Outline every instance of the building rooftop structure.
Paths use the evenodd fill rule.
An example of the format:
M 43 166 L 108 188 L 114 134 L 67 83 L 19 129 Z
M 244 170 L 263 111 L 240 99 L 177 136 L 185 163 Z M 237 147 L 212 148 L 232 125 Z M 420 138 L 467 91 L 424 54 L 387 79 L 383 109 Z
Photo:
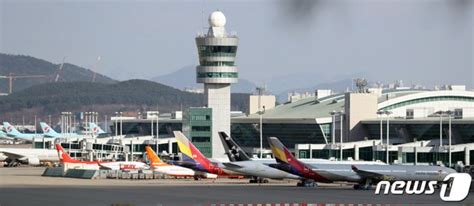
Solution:
M 331 112 L 344 110 L 345 101 L 344 94 L 339 93 L 321 98 L 309 97 L 293 102 L 282 104 L 277 106 L 273 109 L 264 111 L 263 118 L 269 121 L 296 119 L 322 123 L 331 121 Z M 384 89 L 377 99 L 378 103 L 378 110 L 390 110 L 401 107 L 413 106 L 414 108 L 418 104 L 425 102 L 456 101 L 468 103 L 474 110 L 474 91 L 440 90 L 401 89 L 403 90 L 393 89 Z M 233 121 L 244 122 L 248 119 L 259 119 L 259 114 L 252 114 L 245 117 L 234 118 Z M 448 107 L 456 108 L 456 105 L 445 105 Z M 471 115 L 465 115 L 465 117 L 469 117 Z

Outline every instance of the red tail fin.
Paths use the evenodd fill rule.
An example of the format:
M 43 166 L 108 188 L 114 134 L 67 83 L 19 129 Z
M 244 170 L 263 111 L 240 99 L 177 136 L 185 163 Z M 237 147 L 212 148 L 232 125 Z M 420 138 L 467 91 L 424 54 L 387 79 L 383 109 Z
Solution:
M 59 156 L 60 161 L 63 162 L 78 162 L 78 160 L 72 159 L 67 152 L 65 152 L 63 148 L 60 144 L 56 144 L 56 148 Z

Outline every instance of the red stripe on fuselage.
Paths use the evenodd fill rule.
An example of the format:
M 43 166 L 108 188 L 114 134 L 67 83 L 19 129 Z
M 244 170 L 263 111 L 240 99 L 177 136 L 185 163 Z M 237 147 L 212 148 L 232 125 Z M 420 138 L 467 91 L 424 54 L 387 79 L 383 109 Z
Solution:
M 202 154 L 191 142 L 189 145 L 191 152 L 193 156 L 192 159 L 198 162 L 200 165 L 206 169 L 208 173 L 219 175 L 230 175 L 225 172 L 217 165 L 213 163 L 208 159 L 204 156 Z
M 304 178 L 312 179 L 318 182 L 324 182 L 328 183 L 333 181 L 331 181 L 315 172 L 310 168 L 303 163 L 298 160 L 285 148 L 284 149 L 285 155 L 287 158 L 287 162 L 300 173 L 302 174 Z

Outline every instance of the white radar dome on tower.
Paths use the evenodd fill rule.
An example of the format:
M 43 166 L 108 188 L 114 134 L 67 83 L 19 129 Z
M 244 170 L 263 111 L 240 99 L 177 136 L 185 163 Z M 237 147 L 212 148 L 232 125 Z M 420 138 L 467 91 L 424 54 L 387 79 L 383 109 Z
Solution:
M 212 12 L 209 17 L 209 23 L 211 27 L 224 27 L 226 23 L 226 18 L 224 14 L 220 11 L 219 10 Z

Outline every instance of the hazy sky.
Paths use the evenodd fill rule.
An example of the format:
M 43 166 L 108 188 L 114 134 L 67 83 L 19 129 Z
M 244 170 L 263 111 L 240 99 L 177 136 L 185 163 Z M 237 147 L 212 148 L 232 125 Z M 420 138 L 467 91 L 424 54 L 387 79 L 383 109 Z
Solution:
M 443 84 L 453 83 L 474 86 L 473 39 L 473 18 L 474 8 L 472 0 L 329 0 L 231 1 L 176 1 L 44 1 L 0 0 L 0 52 L 30 55 L 60 64 L 64 55 L 69 62 L 89 68 L 94 65 L 98 55 L 102 56 L 98 71 L 117 79 L 147 78 L 171 72 L 185 66 L 197 64 L 197 55 L 194 37 L 207 23 L 207 16 L 215 9 L 221 9 L 227 17 L 227 30 L 236 32 L 240 39 L 237 62 L 242 77 L 257 82 L 268 82 L 277 77 L 292 76 L 312 77 L 329 81 L 363 74 L 371 80 L 390 80 L 403 79 L 406 83 Z

